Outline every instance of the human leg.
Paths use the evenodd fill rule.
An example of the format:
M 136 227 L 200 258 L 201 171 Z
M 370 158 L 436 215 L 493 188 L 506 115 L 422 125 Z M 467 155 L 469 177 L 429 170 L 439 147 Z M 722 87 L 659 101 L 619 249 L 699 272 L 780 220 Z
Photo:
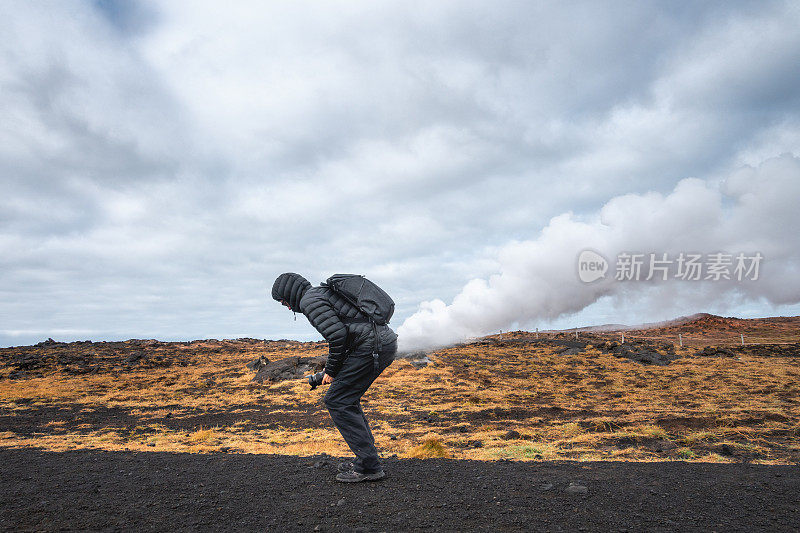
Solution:
M 393 361 L 396 350 L 396 343 L 390 343 L 380 354 L 379 372 L 375 375 L 371 354 L 354 354 L 349 357 L 342 370 L 332 384 L 325 397 L 325 403 L 338 430 L 356 457 L 353 462 L 353 469 L 357 472 L 375 473 L 382 469 L 375 446 L 375 440 L 360 403 L 360 399 L 375 379 Z
M 334 380 L 325 397 L 325 404 L 335 425 L 350 449 L 356 457 L 354 461 L 354 470 L 363 473 L 374 473 L 381 469 L 377 451 L 374 445 L 374 438 L 370 430 L 359 401 L 366 389 L 365 387 Z

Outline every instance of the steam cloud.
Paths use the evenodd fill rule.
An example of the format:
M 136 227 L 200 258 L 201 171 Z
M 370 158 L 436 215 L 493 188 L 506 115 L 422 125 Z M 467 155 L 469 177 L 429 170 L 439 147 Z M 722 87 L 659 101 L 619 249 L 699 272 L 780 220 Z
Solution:
M 607 202 L 595 216 L 581 220 L 570 212 L 554 217 L 535 240 L 512 242 L 498 252 L 499 272 L 486 279 L 473 279 L 466 284 L 449 305 L 439 299 L 424 302 L 398 329 L 400 350 L 407 351 L 449 344 L 471 336 L 484 335 L 517 325 L 522 327 L 578 312 L 603 297 L 610 297 L 616 305 L 625 305 L 625 301 L 647 301 L 678 310 L 693 309 L 726 301 L 738 302 L 762 299 L 776 305 L 797 303 L 800 299 L 800 221 L 797 204 L 800 199 L 800 158 L 787 154 L 764 161 L 757 168 L 745 167 L 719 182 L 690 178 L 680 181 L 670 194 L 649 193 L 618 196 Z M 762 253 L 759 280 L 688 281 L 677 279 L 642 281 L 614 281 L 613 262 L 620 252 L 668 254 L 673 259 L 680 253 Z M 597 251 L 610 261 L 611 267 L 604 279 L 591 283 L 582 283 L 577 274 L 577 257 L 585 248 Z M 646 260 L 642 272 L 646 274 Z

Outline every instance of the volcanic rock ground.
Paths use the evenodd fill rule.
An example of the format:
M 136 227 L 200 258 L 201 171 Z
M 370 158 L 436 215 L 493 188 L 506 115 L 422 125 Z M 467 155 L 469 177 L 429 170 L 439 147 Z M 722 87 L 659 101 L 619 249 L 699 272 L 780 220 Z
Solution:
M 344 484 L 333 482 L 336 461 L 331 458 L 260 455 L 188 454 L 87 451 L 52 452 L 27 449 L 0 451 L 3 467 L 0 488 L 0 527 L 6 530 L 155 531 L 558 531 L 720 531 L 798 531 L 800 527 L 800 477 L 797 466 L 690 463 L 461 461 L 441 459 L 386 460 L 387 478 L 375 483 Z

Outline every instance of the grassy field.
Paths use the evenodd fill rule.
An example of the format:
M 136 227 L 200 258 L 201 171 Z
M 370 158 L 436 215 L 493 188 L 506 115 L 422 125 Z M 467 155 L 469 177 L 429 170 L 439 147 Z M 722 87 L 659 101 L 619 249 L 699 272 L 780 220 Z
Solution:
M 447 457 L 492 460 L 673 460 L 786 464 L 800 461 L 800 354 L 764 357 L 743 353 L 730 357 L 694 357 L 695 347 L 675 348 L 680 358 L 665 366 L 642 365 L 589 346 L 579 354 L 563 355 L 556 344 L 491 340 L 451 347 L 430 353 L 433 364 L 418 369 L 402 358 L 389 367 L 362 399 L 381 453 L 406 457 Z M 321 403 L 324 387 L 312 392 L 301 380 L 256 384 L 245 364 L 264 354 L 272 360 L 293 356 L 324 355 L 325 344 L 266 341 L 211 341 L 160 343 L 153 347 L 120 343 L 28 348 L 28 357 L 46 358 L 47 351 L 82 351 L 85 361 L 105 361 L 95 369 L 78 373 L 59 364 L 40 365 L 36 372 L 14 376 L 14 348 L 0 350 L 0 447 L 36 447 L 51 450 L 84 449 L 245 453 L 320 454 L 344 455 L 348 452 Z M 161 366 L 123 363 L 133 350 Z

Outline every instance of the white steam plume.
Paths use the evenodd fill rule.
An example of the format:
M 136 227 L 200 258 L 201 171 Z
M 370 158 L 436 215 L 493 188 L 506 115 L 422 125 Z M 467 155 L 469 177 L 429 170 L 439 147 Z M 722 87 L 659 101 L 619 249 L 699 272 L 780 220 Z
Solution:
M 800 158 L 786 154 L 765 161 L 757 168 L 745 167 L 718 184 L 692 178 L 681 180 L 669 195 L 654 193 L 622 195 L 609 201 L 590 219 L 578 220 L 571 212 L 554 217 L 535 240 L 516 242 L 504 246 L 499 253 L 500 271 L 486 279 L 474 279 L 468 282 L 449 305 L 439 299 L 424 302 L 398 329 L 401 352 L 449 344 L 471 336 L 477 336 L 578 312 L 605 295 L 621 303 L 625 299 L 641 299 L 676 308 L 680 305 L 700 306 L 718 304 L 723 300 L 751 301 L 761 299 L 776 305 L 800 303 Z M 710 254 L 720 252 L 749 254 L 759 252 L 763 255 L 758 280 L 744 279 L 688 281 L 674 278 L 674 264 L 666 282 L 657 275 L 650 281 L 615 281 L 614 263 L 620 252 L 667 255 L 674 260 L 680 252 Z M 577 256 L 585 249 L 595 250 L 609 260 L 609 270 L 604 279 L 589 283 L 581 282 L 577 272 Z M 646 254 L 642 270 L 642 280 L 648 275 L 649 258 Z

